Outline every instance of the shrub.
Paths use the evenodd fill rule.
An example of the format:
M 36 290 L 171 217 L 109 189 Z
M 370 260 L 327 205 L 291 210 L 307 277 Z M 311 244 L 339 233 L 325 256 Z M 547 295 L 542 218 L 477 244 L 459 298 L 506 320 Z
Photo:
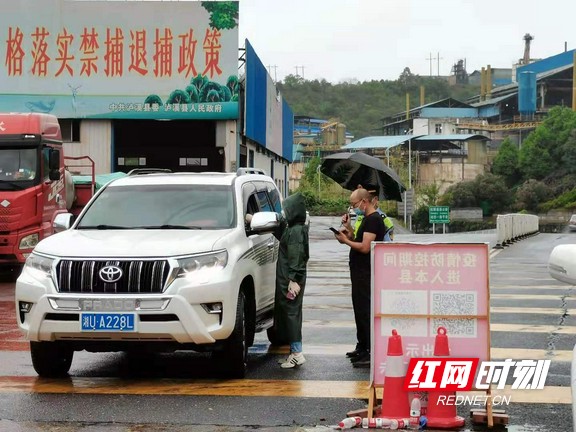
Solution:
M 531 211 L 537 211 L 539 205 L 549 197 L 551 193 L 551 188 L 543 182 L 531 179 L 521 185 L 516 192 L 516 202 L 515 206 L 517 210 L 525 209 Z

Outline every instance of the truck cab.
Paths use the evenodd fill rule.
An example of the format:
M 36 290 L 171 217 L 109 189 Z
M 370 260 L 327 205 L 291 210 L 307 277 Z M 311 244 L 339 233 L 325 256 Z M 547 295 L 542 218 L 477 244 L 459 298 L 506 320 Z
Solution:
M 57 214 L 66 212 L 66 202 L 64 178 L 64 159 L 60 126 L 56 117 L 48 114 L 34 113 L 0 113 L 0 267 L 18 267 L 23 264 L 38 242 L 53 233 L 52 223 Z

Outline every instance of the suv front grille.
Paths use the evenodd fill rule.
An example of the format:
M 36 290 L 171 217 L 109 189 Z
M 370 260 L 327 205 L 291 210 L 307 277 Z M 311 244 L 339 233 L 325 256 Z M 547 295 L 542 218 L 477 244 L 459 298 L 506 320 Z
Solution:
M 58 291 L 62 293 L 109 293 L 113 294 L 138 293 L 162 293 L 171 267 L 166 260 L 150 261 L 143 260 L 137 261 L 103 261 L 91 260 L 87 261 L 61 260 L 56 268 L 58 287 Z M 108 265 L 117 266 L 122 270 L 122 277 L 116 282 L 112 283 L 103 281 L 100 276 L 100 270 Z

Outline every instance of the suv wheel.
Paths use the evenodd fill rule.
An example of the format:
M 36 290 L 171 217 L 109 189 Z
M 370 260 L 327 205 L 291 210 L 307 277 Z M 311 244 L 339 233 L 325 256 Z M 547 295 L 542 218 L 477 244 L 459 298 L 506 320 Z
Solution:
M 224 349 L 221 351 L 215 351 L 213 354 L 219 362 L 223 373 L 231 378 L 244 378 L 246 370 L 248 350 L 248 346 L 246 342 L 246 333 L 245 300 L 245 294 L 241 291 L 239 292 L 237 305 L 236 320 L 234 330 L 226 342 Z
M 42 377 L 59 377 L 67 374 L 70 368 L 72 361 L 74 352 L 60 344 L 55 342 L 30 342 L 31 357 L 33 366 L 38 375 Z

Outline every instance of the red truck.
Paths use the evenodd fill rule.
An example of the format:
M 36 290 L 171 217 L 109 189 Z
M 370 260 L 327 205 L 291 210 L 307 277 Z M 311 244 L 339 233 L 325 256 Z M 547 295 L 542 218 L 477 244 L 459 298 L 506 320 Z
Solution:
M 52 115 L 39 113 L 0 113 L 0 267 L 17 267 L 21 265 L 39 241 L 53 233 L 53 220 L 58 213 L 66 212 L 74 198 L 73 183 L 71 196 L 67 197 L 67 184 L 72 182 L 70 175 L 66 175 L 60 126 L 56 117 Z

